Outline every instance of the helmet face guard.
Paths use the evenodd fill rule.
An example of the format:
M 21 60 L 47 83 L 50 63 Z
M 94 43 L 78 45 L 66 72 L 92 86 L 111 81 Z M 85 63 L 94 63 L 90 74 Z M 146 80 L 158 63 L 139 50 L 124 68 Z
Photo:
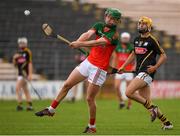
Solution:
M 151 18 L 149 18 L 144 16 L 140 18 L 138 22 L 138 29 L 139 33 L 143 33 L 141 34 L 145 33 L 150 32 L 152 27 L 152 22 Z M 140 25 L 142 24 L 142 25 L 146 25 L 146 28 L 142 28 Z
M 19 43 L 18 48 L 22 50 L 25 50 L 23 49 L 27 48 L 27 44 L 22 42 L 23 43 Z

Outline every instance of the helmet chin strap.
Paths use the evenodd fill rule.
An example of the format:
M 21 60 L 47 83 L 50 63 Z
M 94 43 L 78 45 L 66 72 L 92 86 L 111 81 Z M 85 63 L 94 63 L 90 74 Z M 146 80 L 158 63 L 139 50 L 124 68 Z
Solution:
M 144 34 L 151 31 L 148 30 L 150 29 L 145 29 L 145 30 L 138 29 L 138 31 L 140 34 Z
M 121 42 L 121 43 L 126 45 L 127 44 L 130 42 Z
M 151 31 L 151 28 L 143 29 L 139 29 L 138 27 L 138 31 L 140 34 L 144 34 Z
M 112 25 L 106 24 L 107 27 L 111 28 L 115 28 L 117 26 L 113 24 Z
M 27 47 L 20 47 L 21 50 L 23 50 Z

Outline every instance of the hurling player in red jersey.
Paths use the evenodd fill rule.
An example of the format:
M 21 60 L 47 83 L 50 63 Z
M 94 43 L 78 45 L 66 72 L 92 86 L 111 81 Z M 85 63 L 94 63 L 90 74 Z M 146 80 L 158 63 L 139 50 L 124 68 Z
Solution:
M 53 116 L 57 107 L 67 94 L 70 89 L 74 86 L 80 82 L 85 80 L 86 78 L 88 81 L 87 95 L 86 99 L 88 104 L 89 112 L 89 121 L 88 125 L 84 131 L 84 133 L 96 133 L 96 127 L 95 123 L 96 119 L 96 105 L 95 98 L 99 90 L 100 86 L 105 82 L 106 78 L 107 71 L 109 64 L 110 58 L 113 51 L 116 47 L 119 41 L 119 35 L 116 29 L 117 24 L 120 22 L 121 14 L 121 13 L 118 9 L 112 8 L 108 8 L 105 13 L 105 22 L 99 22 L 94 24 L 93 27 L 86 32 L 82 34 L 81 35 L 78 39 L 70 44 L 71 48 L 91 47 L 91 50 L 89 56 L 78 66 L 74 69 L 65 82 L 63 87 L 59 90 L 59 94 L 58 95 L 49 107 L 42 110 L 34 114 L 37 116 L 42 116 L 46 115 L 49 116 Z M 94 34 L 97 37 L 93 40 L 90 40 L 90 39 Z
M 127 32 L 122 32 L 120 38 L 120 42 L 116 48 L 113 54 L 112 61 L 112 62 L 115 67 L 120 68 L 124 63 L 133 50 L 133 46 L 130 42 L 130 38 L 131 38 L 130 34 Z M 116 74 L 115 77 L 115 81 L 114 85 L 116 90 L 119 102 L 119 108 L 121 109 L 125 107 L 125 103 L 122 97 L 122 90 L 120 90 L 121 86 L 120 86 L 122 81 L 125 81 L 126 83 L 126 88 L 129 85 L 130 81 L 134 78 L 134 74 L 132 73 L 123 73 L 121 74 Z M 134 62 L 133 62 L 126 66 L 125 70 L 128 71 L 134 71 L 135 65 L 134 67 Z M 130 109 L 131 107 L 131 99 L 128 99 L 127 109 Z
M 126 61 L 121 67 L 119 70 L 122 71 L 136 56 L 136 71 L 137 75 L 131 82 L 128 86 L 126 91 L 126 95 L 127 97 L 136 101 L 144 106 L 151 114 L 151 119 L 152 123 L 156 118 L 159 118 L 162 123 L 162 129 L 172 129 L 173 127 L 172 123 L 170 122 L 160 110 L 160 108 L 152 103 L 150 85 L 153 80 L 154 76 L 155 73 L 160 66 L 165 62 L 167 57 L 164 51 L 160 46 L 159 43 L 154 36 L 150 33 L 152 26 L 152 20 L 149 18 L 144 16 L 139 19 L 138 24 L 138 30 L 140 34 L 140 35 L 135 38 L 134 43 L 134 49 Z M 156 55 L 159 55 L 159 57 L 156 61 Z

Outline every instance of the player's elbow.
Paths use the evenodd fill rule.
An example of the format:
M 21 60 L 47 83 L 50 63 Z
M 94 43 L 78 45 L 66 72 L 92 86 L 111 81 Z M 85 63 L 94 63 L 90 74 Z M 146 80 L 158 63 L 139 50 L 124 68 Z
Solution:
M 131 93 L 128 87 L 125 93 L 125 95 L 129 98 L 131 98 Z
M 88 32 L 84 32 L 82 35 L 86 36 L 84 37 L 89 37 L 89 36 Z
M 166 59 L 167 61 L 167 56 L 164 52 L 163 54 L 161 54 L 165 63 Z
M 91 37 L 91 33 L 88 31 L 84 33 L 83 32 L 83 36 L 87 39 L 89 39 Z
M 96 43 L 94 44 L 104 46 L 108 43 L 104 40 L 101 39 L 94 42 Z
M 165 53 L 164 56 L 165 62 L 167 59 L 167 55 Z

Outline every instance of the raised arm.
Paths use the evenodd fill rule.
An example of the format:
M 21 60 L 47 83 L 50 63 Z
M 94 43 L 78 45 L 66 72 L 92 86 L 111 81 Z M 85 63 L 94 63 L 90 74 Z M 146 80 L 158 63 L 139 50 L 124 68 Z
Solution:
M 101 38 L 97 40 L 83 41 L 75 41 L 70 44 L 71 47 L 74 48 L 88 47 L 99 46 L 101 45 L 102 46 L 108 43 L 108 41 L 103 37 L 101 37 Z
M 94 36 L 95 32 L 95 31 L 91 29 L 86 32 L 80 35 L 80 37 L 76 40 L 79 41 L 85 41 L 90 39 L 93 34 Z
M 77 40 L 78 41 L 85 41 L 90 39 L 95 33 L 95 31 L 91 29 L 86 32 L 82 34 L 81 35 Z M 83 49 L 88 52 L 90 51 L 88 47 L 80 47 Z

